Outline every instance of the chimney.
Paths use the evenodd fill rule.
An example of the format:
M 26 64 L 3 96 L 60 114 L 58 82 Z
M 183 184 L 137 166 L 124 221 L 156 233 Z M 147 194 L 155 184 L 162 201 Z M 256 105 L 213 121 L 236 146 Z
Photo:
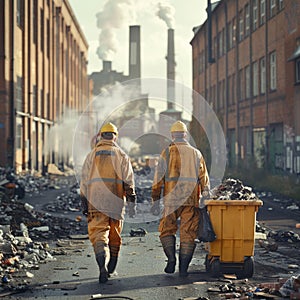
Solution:
M 167 80 L 168 78 L 167 87 L 167 106 L 168 110 L 173 109 L 174 109 L 175 97 L 175 81 L 174 83 L 175 77 L 175 65 L 176 67 L 174 48 L 175 48 L 174 43 L 174 29 L 168 29 L 168 35 L 167 56 L 166 55 L 167 62 Z
M 129 77 L 130 79 L 139 78 L 141 77 L 141 69 L 140 48 L 140 26 L 136 25 L 132 26 L 130 26 L 129 43 Z
M 111 72 L 111 70 L 112 62 L 110 61 L 104 61 L 103 59 L 103 72 L 107 73 Z

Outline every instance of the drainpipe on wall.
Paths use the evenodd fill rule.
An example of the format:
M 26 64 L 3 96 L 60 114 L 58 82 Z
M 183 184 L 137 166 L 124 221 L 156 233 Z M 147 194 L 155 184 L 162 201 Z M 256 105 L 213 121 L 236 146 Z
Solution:
M 212 48 L 212 13 L 211 4 L 211 0 L 208 0 L 207 3 L 207 9 L 206 9 L 208 17 L 208 62 L 210 63 L 214 63 L 215 61 L 214 57 L 213 59 Z
M 10 113 L 9 111 L 10 117 L 9 127 L 8 147 L 8 151 L 7 155 L 8 165 L 11 167 L 15 167 L 15 113 L 14 84 L 14 39 L 15 23 L 14 16 L 15 18 L 14 9 L 14 1 L 11 1 L 11 12 L 10 16 L 12 20 L 11 25 L 11 43 L 10 74 Z

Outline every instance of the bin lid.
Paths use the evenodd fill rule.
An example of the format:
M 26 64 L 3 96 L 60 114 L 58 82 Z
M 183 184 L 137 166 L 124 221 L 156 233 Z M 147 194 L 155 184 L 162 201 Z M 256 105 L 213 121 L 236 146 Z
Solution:
M 258 199 L 259 200 L 205 200 L 205 205 L 236 205 L 253 206 L 261 206 L 263 205 L 263 201 Z

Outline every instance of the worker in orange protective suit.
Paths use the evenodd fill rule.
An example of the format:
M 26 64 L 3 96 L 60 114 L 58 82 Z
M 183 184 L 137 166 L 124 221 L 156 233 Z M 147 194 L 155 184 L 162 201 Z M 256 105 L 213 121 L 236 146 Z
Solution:
M 134 182 L 134 175 L 130 160 L 127 154 L 117 145 L 116 141 L 118 133 L 117 127 L 111 123 L 104 124 L 99 133 L 100 139 L 95 146 L 87 156 L 82 169 L 82 174 L 80 186 L 80 192 L 83 210 L 83 213 L 87 215 L 89 238 L 93 246 L 97 263 L 100 271 L 99 282 L 103 283 L 108 280 L 109 274 L 113 273 L 116 267 L 121 245 L 121 234 L 125 212 L 125 206 L 127 203 L 129 217 L 134 217 L 136 206 L 136 198 Z M 107 265 L 108 256 L 109 260 Z
M 176 254 L 175 256 L 176 245 L 177 219 L 180 218 L 180 238 L 179 261 L 179 275 L 182 277 L 188 276 L 187 270 L 194 253 L 200 215 L 198 207 L 201 195 L 209 198 L 210 183 L 205 161 L 200 151 L 189 144 L 186 139 L 187 135 L 187 127 L 183 122 L 177 121 L 171 127 L 172 142 L 167 148 L 162 151 L 155 173 L 152 189 L 152 205 L 151 210 L 154 215 L 159 215 L 160 211 L 159 206 L 162 188 L 163 188 L 163 193 L 164 211 L 159 225 L 160 239 L 165 253 L 168 259 L 167 265 L 164 271 L 167 273 L 174 273 L 176 264 Z

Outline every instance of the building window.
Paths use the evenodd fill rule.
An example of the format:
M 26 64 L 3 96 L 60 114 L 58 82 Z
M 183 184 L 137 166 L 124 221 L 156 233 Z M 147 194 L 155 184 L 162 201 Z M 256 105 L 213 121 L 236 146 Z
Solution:
M 50 22 L 48 18 L 47 20 L 47 24 L 46 22 L 47 30 L 46 28 L 47 32 L 47 56 L 49 59 L 50 55 Z
M 235 86 L 236 86 L 235 81 L 235 79 L 236 77 L 234 73 L 232 76 L 232 102 L 234 105 L 236 101 L 235 100 L 236 91 Z
M 239 41 L 242 41 L 243 40 L 244 30 L 244 21 L 243 14 L 244 13 L 240 12 L 239 17 Z
M 248 3 L 245 7 L 245 36 L 248 36 L 250 33 L 250 8 Z
M 266 11 L 266 4 L 265 0 L 261 0 L 260 5 L 260 25 L 264 24 L 265 23 Z
M 48 119 L 50 119 L 50 108 L 51 110 L 50 103 L 51 105 L 50 100 L 50 95 L 51 94 L 47 93 L 47 98 L 46 96 L 47 102 L 47 113 L 45 117 Z
M 204 70 L 205 63 L 205 59 L 204 52 L 201 52 L 198 56 L 198 74 L 201 74 Z
M 253 65 L 253 96 L 257 96 L 258 94 L 258 62 L 254 62 Z
M 250 65 L 248 65 L 247 67 L 246 65 L 245 72 L 245 85 L 246 99 L 250 98 Z
M 260 90 L 261 94 L 265 94 L 266 90 L 266 70 L 265 57 L 264 57 L 260 59 Z
M 213 45 L 212 47 L 214 48 L 212 50 L 213 58 L 217 58 L 217 37 L 214 37 L 214 38 L 213 42 L 214 40 Z
M 219 54 L 218 52 L 220 58 L 223 54 L 223 31 L 222 31 L 220 32 L 219 33 L 219 46 L 218 44 L 219 48 L 218 46 Z
M 296 67 L 296 83 L 300 83 L 300 58 L 299 58 L 295 61 Z
M 258 19 L 258 0 L 253 0 L 253 16 L 252 23 L 253 31 L 255 31 L 256 30 L 258 26 L 257 27 Z
M 279 10 L 282 10 L 284 7 L 284 0 L 279 0 L 278 2 L 278 6 Z
M 42 117 L 45 117 L 45 107 L 44 92 L 42 88 L 40 91 L 40 98 L 41 108 L 41 112 L 40 112 Z
M 43 53 L 44 49 L 44 11 L 42 8 L 40 11 L 40 36 L 41 34 L 40 41 L 41 50 Z
M 34 0 L 33 9 L 32 19 L 33 27 L 33 43 L 36 44 L 37 42 L 37 36 L 38 24 L 37 26 L 38 14 L 37 16 L 38 12 L 37 7 L 38 5 L 37 0 Z
M 238 81 L 239 87 L 239 97 L 240 99 L 238 100 L 242 101 L 244 98 L 244 79 L 243 77 L 244 73 L 242 68 L 239 72 L 239 77 Z
M 24 23 L 24 0 L 17 0 L 16 18 L 17 24 L 21 29 L 23 29 Z
M 20 124 L 17 124 L 16 133 L 16 148 L 21 149 L 22 149 L 22 124 L 18 123 Z
M 233 22 L 230 22 L 228 25 L 228 49 L 231 49 L 233 46 Z
M 225 54 L 227 50 L 227 42 L 225 29 L 224 27 L 222 31 L 223 41 L 223 54 Z
M 272 91 L 276 90 L 277 86 L 276 68 L 276 53 L 275 51 L 270 54 L 270 90 Z
M 37 115 L 36 111 L 37 105 L 37 86 L 35 85 L 33 86 L 32 101 L 32 112 L 33 116 L 36 116 Z
M 222 107 L 225 107 L 226 103 L 226 82 L 224 78 L 223 83 L 223 103 Z
M 275 17 L 276 11 L 276 1 L 278 0 L 270 0 L 270 17 L 271 19 L 274 15 Z
M 20 112 L 23 112 L 24 109 L 23 104 L 23 94 L 22 81 L 23 81 L 21 77 L 17 76 L 16 93 L 16 110 Z

